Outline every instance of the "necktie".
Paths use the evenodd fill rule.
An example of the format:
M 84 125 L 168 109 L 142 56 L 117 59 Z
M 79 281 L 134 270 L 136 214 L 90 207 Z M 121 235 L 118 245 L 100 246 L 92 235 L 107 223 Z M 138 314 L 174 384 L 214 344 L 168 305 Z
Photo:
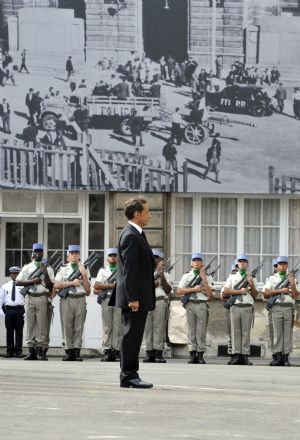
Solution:
M 11 297 L 12 301 L 15 301 L 16 297 L 15 299 L 15 289 L 16 285 L 15 287 L 15 282 L 13 282 L 12 292 Z

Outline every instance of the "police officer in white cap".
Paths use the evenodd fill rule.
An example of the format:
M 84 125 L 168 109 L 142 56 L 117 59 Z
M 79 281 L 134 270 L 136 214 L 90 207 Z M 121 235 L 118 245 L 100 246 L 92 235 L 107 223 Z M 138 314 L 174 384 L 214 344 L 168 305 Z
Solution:
M 20 286 L 30 286 L 25 298 L 25 305 L 27 328 L 26 341 L 29 348 L 29 355 L 24 358 L 24 360 L 37 360 L 37 352 L 39 351 L 41 360 L 47 360 L 47 353 L 48 345 L 46 339 L 46 329 L 48 306 L 48 298 L 51 294 L 54 280 L 54 273 L 52 268 L 47 266 L 42 262 L 43 258 L 43 243 L 35 243 L 33 246 L 33 258 L 32 262 L 24 266 L 16 279 L 16 284 Z M 32 275 L 37 268 L 42 270 L 41 276 L 32 279 Z
M 249 259 L 247 255 L 242 254 L 237 256 L 238 266 L 238 271 L 234 274 L 230 274 L 225 283 L 223 291 L 223 297 L 233 296 L 237 297 L 230 311 L 232 335 L 232 341 L 234 358 L 232 362 L 229 363 L 232 365 L 252 365 L 248 358 L 250 354 L 250 338 L 251 326 L 253 319 L 254 309 L 253 304 L 258 294 L 257 287 L 257 280 L 251 276 L 251 274 L 247 272 L 248 263 Z M 234 288 L 237 284 L 239 282 L 246 277 L 249 283 L 248 288 L 243 288 L 239 290 Z
M 120 348 L 122 335 L 121 326 L 121 309 L 114 306 L 108 306 L 112 291 L 115 285 L 117 266 L 117 248 L 109 248 L 107 251 L 107 267 L 99 269 L 94 286 L 94 293 L 98 295 L 98 299 L 97 301 L 101 306 L 102 316 L 103 334 L 102 347 L 104 355 L 101 361 L 112 362 L 120 359 Z
M 277 296 L 272 309 L 272 319 L 274 335 L 274 347 L 275 359 L 271 366 L 290 366 L 289 355 L 293 349 L 293 323 L 294 305 L 299 293 L 299 289 L 296 280 L 292 274 L 288 272 L 288 256 L 279 256 L 277 259 L 277 273 L 271 276 L 266 282 L 264 286 L 264 297 L 267 299 L 273 296 Z M 288 287 L 278 288 L 278 284 L 288 276 L 289 283 Z
M 182 276 L 177 291 L 178 294 L 183 296 L 188 294 L 188 300 L 186 306 L 186 312 L 188 327 L 188 346 L 190 354 L 190 359 L 187 363 L 194 364 L 204 364 L 206 363 L 203 357 L 206 347 L 206 338 L 208 319 L 208 302 L 213 298 L 214 294 L 213 281 L 212 277 L 207 275 L 203 263 L 203 255 L 199 252 L 192 253 L 192 270 Z M 199 274 L 202 280 L 195 287 L 189 287 L 189 283 Z
M 148 362 L 167 363 L 163 356 L 164 343 L 166 326 L 168 303 L 168 296 L 172 290 L 170 275 L 164 272 L 164 254 L 162 250 L 158 249 L 154 249 L 152 250 L 155 261 L 155 270 L 158 276 L 155 282 L 155 294 L 156 298 L 155 309 L 148 313 L 144 332 L 144 336 L 146 344 L 146 357 L 143 362 Z
M 86 315 L 86 298 L 90 293 L 90 277 L 89 270 L 84 267 L 80 262 L 80 245 L 68 245 L 68 263 L 59 270 L 55 278 L 54 288 L 58 290 L 66 288 L 71 288 L 65 298 L 61 298 L 60 303 L 61 322 L 62 326 L 62 332 L 65 344 L 65 350 L 66 354 L 63 361 L 83 361 L 80 352 L 82 345 L 82 339 L 83 331 Z M 79 277 L 69 281 L 68 278 L 77 268 L 81 272 Z
M 7 352 L 6 357 L 9 358 L 15 356 L 21 359 L 22 355 L 23 332 L 24 322 L 24 296 L 20 293 L 21 287 L 16 286 L 15 280 L 21 269 L 17 266 L 13 266 L 9 268 L 11 280 L 7 282 L 0 287 L 0 317 L 5 317 L 6 335 L 6 348 Z M 5 312 L 4 314 L 3 308 Z

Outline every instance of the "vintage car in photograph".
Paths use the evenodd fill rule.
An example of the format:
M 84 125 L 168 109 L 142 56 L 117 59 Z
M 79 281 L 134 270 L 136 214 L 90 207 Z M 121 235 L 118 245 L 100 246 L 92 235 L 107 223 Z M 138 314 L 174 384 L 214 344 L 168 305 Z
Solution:
M 221 92 L 206 92 L 206 104 L 208 109 L 231 113 L 244 114 L 248 114 L 257 117 L 273 115 L 274 110 L 271 99 L 263 87 L 252 85 L 239 85 L 235 84 L 225 87 Z

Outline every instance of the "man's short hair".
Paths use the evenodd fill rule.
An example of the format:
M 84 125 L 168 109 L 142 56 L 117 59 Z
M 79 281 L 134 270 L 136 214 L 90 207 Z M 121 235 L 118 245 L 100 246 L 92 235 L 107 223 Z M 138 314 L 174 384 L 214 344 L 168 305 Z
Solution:
M 147 202 L 147 200 L 143 198 L 131 198 L 125 202 L 124 209 L 125 216 L 130 220 L 133 219 L 135 212 L 142 212 L 144 209 L 144 204 L 148 203 Z

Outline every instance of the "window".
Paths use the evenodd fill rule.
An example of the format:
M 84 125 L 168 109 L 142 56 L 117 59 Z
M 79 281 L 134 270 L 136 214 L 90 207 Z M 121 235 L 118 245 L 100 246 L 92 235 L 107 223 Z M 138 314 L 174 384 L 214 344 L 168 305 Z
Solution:
M 58 250 L 57 256 L 59 256 L 64 262 L 66 261 L 68 245 L 73 244 L 80 244 L 80 222 L 71 222 L 62 220 L 58 223 L 49 221 L 47 224 L 47 239 L 48 257 L 50 257 L 54 252 Z
M 3 212 L 36 212 L 36 192 L 30 192 L 22 191 L 24 192 L 12 191 L 2 192 L 3 208 Z
M 244 250 L 251 258 L 251 269 L 257 266 L 262 259 L 264 259 L 264 266 L 257 278 L 258 281 L 264 281 L 272 272 L 272 259 L 279 254 L 280 201 L 278 200 L 267 199 L 263 200 L 259 199 L 245 199 L 244 204 Z
M 216 280 L 225 280 L 228 275 L 228 271 L 236 255 L 237 239 L 237 200 L 224 198 L 220 199 L 216 198 L 203 198 L 201 206 L 201 250 L 206 257 L 206 264 L 215 256 L 218 256 L 218 261 L 213 261 L 212 270 L 220 263 L 220 268 L 213 278 Z
M 31 222 L 26 223 L 20 222 L 6 222 L 5 250 L 6 257 L 5 260 L 5 276 L 9 276 L 9 267 L 17 265 L 21 267 L 31 261 L 32 248 L 32 244 L 38 242 L 38 223 Z
M 289 227 L 288 250 L 288 254 L 290 257 L 290 269 L 300 260 L 300 200 L 289 200 Z
M 49 192 L 51 193 L 45 193 L 44 199 L 45 211 L 47 213 L 78 213 L 78 195 L 71 193 L 55 193 Z
M 97 194 L 90 194 L 89 197 L 89 234 L 88 241 L 89 255 L 92 251 L 96 251 L 100 256 L 99 260 L 95 263 L 91 269 L 91 273 L 92 277 L 96 276 L 99 269 L 103 266 L 104 262 L 104 243 L 105 221 L 105 196 Z

